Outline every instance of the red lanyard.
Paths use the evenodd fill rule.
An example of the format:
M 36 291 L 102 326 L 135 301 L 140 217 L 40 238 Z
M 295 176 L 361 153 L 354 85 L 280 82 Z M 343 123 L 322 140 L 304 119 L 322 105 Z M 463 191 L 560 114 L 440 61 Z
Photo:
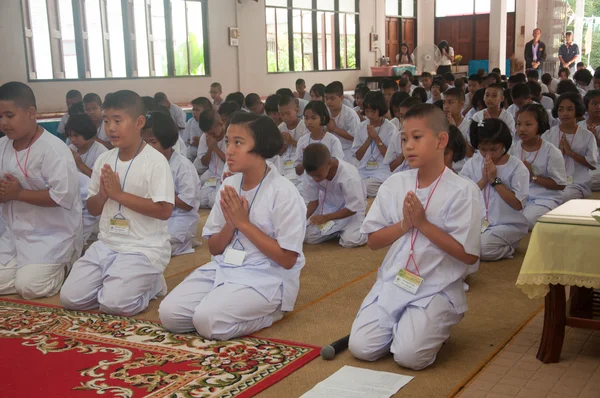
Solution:
M 322 203 L 321 215 L 325 214 L 324 213 L 324 207 L 326 199 L 327 194 L 328 184 L 328 179 L 326 183 L 324 195 Z
M 24 167 L 22 167 L 20 162 L 19 159 L 17 150 L 15 148 L 15 156 L 17 163 L 18 166 L 25 176 L 27 178 L 29 178 L 27 171 L 27 166 L 29 155 L 33 140 L 37 133 L 37 131 L 31 139 L 27 146 L 27 152 L 25 160 Z
M 413 263 L 416 271 L 416 275 L 420 276 L 420 272 L 416 263 L 414 255 L 414 246 L 419 233 L 417 229 L 413 227 L 411 231 L 410 245 L 410 253 L 405 268 L 408 272 L 408 267 L 411 259 Z M 431 199 L 446 169 L 442 173 L 438 178 L 433 188 L 429 194 L 424 210 L 426 212 Z M 418 188 L 418 172 L 417 175 L 415 189 L 415 195 Z
M 529 163 L 532 165 L 533 165 L 536 159 L 541 148 L 541 144 L 540 147 L 536 152 L 533 161 Z M 521 161 L 523 162 L 525 161 L 524 154 L 524 150 L 522 146 L 521 149 Z M 538 139 L 541 140 L 541 138 Z

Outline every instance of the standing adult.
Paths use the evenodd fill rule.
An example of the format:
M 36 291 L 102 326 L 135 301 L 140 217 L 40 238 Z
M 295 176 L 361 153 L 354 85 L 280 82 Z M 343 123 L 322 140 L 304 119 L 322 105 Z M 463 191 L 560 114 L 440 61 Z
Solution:
M 558 55 L 562 67 L 569 68 L 571 77 L 575 72 L 576 63 L 579 59 L 580 53 L 578 45 L 572 42 L 573 38 L 573 32 L 567 31 L 565 35 L 565 42 L 559 49 Z
M 437 70 L 437 75 L 442 76 L 446 73 L 451 73 L 451 66 L 454 61 L 454 52 L 453 48 L 449 46 L 448 42 L 446 40 L 443 40 L 439 43 L 438 47 L 441 53 L 441 60 Z
M 537 28 L 533 30 L 533 39 L 526 44 L 524 52 L 524 57 L 526 65 L 526 70 L 535 69 L 538 73 L 538 77 L 541 78 L 542 74 L 542 63 L 546 57 L 546 47 L 544 43 L 540 41 L 541 34 L 541 30 Z

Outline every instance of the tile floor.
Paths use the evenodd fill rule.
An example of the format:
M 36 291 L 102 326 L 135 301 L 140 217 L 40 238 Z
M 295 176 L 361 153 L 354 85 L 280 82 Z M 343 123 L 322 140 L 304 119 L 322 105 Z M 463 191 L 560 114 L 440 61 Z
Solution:
M 527 324 L 499 354 L 458 394 L 456 398 L 506 398 L 510 397 L 535 398 L 563 398 L 567 397 L 590 398 L 600 398 L 600 331 L 581 329 L 567 328 L 560 362 L 555 364 L 544 364 L 535 358 L 541 337 L 543 320 L 543 311 Z

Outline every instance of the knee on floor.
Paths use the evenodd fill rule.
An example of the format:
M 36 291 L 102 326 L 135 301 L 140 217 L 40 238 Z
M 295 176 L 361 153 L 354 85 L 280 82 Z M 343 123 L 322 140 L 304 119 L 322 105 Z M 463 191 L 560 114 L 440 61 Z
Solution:
M 165 329 L 174 333 L 184 333 L 194 330 L 190 328 L 191 320 L 177 314 L 179 310 L 177 303 L 167 297 L 160 303 L 158 311 L 160 321 Z
M 367 340 L 361 336 L 355 334 L 351 334 L 350 336 L 348 348 L 354 357 L 360 360 L 372 362 L 378 359 L 380 356 L 371 349 L 369 347 L 367 343 L 366 345 Z
M 205 338 L 213 340 L 228 340 L 237 337 L 235 331 L 235 324 L 227 321 L 218 308 L 212 309 L 207 309 L 200 306 L 193 315 L 193 325 L 198 333 Z
M 394 339 L 392 346 L 392 350 L 395 362 L 402 367 L 414 370 L 421 370 L 431 365 L 435 360 L 437 353 L 428 350 L 420 349 L 417 341 L 396 341 L 399 339 Z
M 56 293 L 56 291 L 51 291 L 53 287 L 45 283 L 44 283 L 34 276 L 25 276 L 17 274 L 15 281 L 15 289 L 18 294 L 25 299 L 29 300 L 47 297 Z M 49 280 L 48 283 L 52 283 Z
M 109 314 L 121 316 L 132 316 L 137 314 L 145 309 L 142 305 L 142 301 L 141 298 L 137 300 L 127 300 L 115 294 L 110 294 L 109 297 L 103 297 L 99 302 L 99 307 L 100 311 Z

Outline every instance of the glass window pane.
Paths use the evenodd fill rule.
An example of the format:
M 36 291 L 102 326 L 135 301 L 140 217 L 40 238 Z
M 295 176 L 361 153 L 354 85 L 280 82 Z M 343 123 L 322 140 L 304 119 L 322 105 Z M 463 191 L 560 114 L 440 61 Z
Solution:
M 108 29 L 110 41 L 110 52 L 112 77 L 126 77 L 126 67 L 125 58 L 124 39 L 121 2 L 120 0 L 107 0 L 106 8 L 108 25 Z
M 276 6 L 287 7 L 287 0 L 266 0 L 265 3 L 266 6 Z
M 339 21 L 340 43 L 340 69 L 347 69 L 347 49 L 346 26 L 346 21 L 345 14 L 338 14 Z
M 164 4 L 163 0 L 151 0 L 151 16 L 153 44 L 154 67 L 156 76 L 168 76 L 168 66 L 166 44 L 166 30 L 165 25 Z
M 335 10 L 334 5 L 334 0 L 317 0 L 317 9 L 322 10 L 329 10 L 333 11 Z
M 150 76 L 149 64 L 148 45 L 147 39 L 146 12 L 145 0 L 134 0 L 134 19 L 136 43 L 137 67 L 138 77 L 145 77 Z
M 187 39 L 190 55 L 190 75 L 206 75 L 204 47 L 203 24 L 202 3 L 194 1 L 187 1 L 187 13 L 188 35 Z
M 399 3 L 398 0 L 386 0 L 385 4 L 386 14 L 386 15 L 391 16 L 395 16 L 399 15 L 399 12 L 398 7 Z
M 278 71 L 290 71 L 289 58 L 289 50 L 290 52 L 288 41 L 288 26 L 287 9 L 276 9 L 276 16 L 277 22 L 276 26 L 277 48 L 277 61 Z
M 355 0 L 339 0 L 339 11 L 348 12 L 355 12 L 355 4 L 356 6 Z
M 472 15 L 474 11 L 473 4 L 473 0 L 455 0 L 451 1 L 436 1 L 436 17 L 452 16 L 461 15 Z
M 78 71 L 76 51 L 75 42 L 72 4 L 71 0 L 59 0 L 58 5 L 59 10 L 60 28 L 62 38 L 63 54 L 65 73 L 65 78 L 78 78 Z
M 414 1 L 412 0 L 403 0 L 402 3 L 402 8 L 401 15 L 404 17 L 413 17 L 415 16 L 414 9 Z
M 346 52 L 347 56 L 347 69 L 356 69 L 357 65 L 356 56 L 356 15 L 346 15 L 346 42 L 347 48 Z
M 88 41 L 88 53 L 90 65 L 89 65 L 92 78 L 102 78 L 106 77 L 105 73 L 104 54 L 104 46 L 102 26 L 101 22 L 100 5 L 99 0 L 85 0 L 85 16 L 87 25 Z
M 29 7 L 31 19 L 31 25 L 33 36 L 33 50 L 35 61 L 36 75 L 37 79 L 53 79 L 53 71 L 51 59 L 51 55 L 49 29 L 47 15 L 46 0 L 29 0 Z
M 175 76 L 189 75 L 188 50 L 187 44 L 186 19 L 186 11 L 185 2 L 182 0 L 171 0 L 172 8 L 173 40 L 175 72 Z
M 277 72 L 277 58 L 276 53 L 277 49 L 276 45 L 275 22 L 275 9 L 267 7 L 266 10 L 266 29 L 267 51 L 268 72 Z
M 491 5 L 491 0 L 476 0 L 475 3 L 475 13 L 478 14 L 483 14 L 490 13 Z
M 302 38 L 303 38 L 302 25 L 302 15 L 303 11 L 299 10 L 293 10 L 293 21 L 292 19 L 293 32 L 294 70 L 299 71 L 305 70 L 303 68 L 303 46 L 304 44 Z
M 324 12 L 318 12 L 317 16 L 319 56 L 319 70 L 331 70 L 335 69 L 334 45 L 333 22 L 334 13 Z
M 312 0 L 293 0 L 293 4 L 292 2 L 294 8 L 299 8 L 312 9 Z
M 507 0 L 507 12 L 515 12 L 515 0 Z

